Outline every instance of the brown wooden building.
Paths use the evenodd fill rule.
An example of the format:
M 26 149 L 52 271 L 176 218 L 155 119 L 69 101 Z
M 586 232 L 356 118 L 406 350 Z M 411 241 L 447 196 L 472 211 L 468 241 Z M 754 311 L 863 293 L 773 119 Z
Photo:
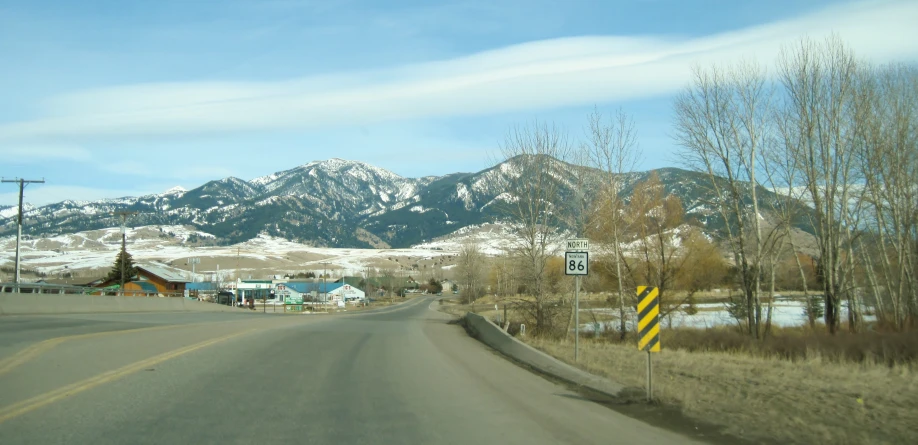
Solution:
M 125 291 L 131 291 L 143 293 L 151 293 L 155 287 L 156 293 L 165 294 L 184 293 L 186 286 L 190 281 L 179 272 L 174 271 L 162 265 L 154 263 L 145 263 L 136 265 L 138 273 L 130 282 L 125 283 Z M 91 283 L 92 286 L 102 288 L 120 284 L 117 280 L 110 280 L 105 279 Z

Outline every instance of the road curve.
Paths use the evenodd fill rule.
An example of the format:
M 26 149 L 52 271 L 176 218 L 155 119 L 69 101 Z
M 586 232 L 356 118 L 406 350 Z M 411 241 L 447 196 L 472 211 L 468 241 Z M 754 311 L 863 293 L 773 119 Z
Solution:
M 468 337 L 460 327 L 446 323 L 449 317 L 431 309 L 432 298 L 419 298 L 401 306 L 371 313 L 338 316 L 209 314 L 111 314 L 104 316 L 15 318 L 0 322 L 0 444 L 17 444 L 371 444 L 682 444 L 698 442 L 622 415 L 514 365 Z

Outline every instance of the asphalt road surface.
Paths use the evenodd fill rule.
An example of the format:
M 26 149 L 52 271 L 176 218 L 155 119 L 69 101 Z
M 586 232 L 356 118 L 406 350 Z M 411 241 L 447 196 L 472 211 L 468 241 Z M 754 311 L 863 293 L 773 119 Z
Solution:
M 513 364 L 467 336 L 460 327 L 445 323 L 450 317 L 432 310 L 433 298 L 419 298 L 397 307 L 370 313 L 347 315 L 266 315 L 249 313 L 153 314 L 119 314 L 0 318 L 0 444 L 17 444 L 463 444 L 686 444 L 694 441 L 622 415 Z

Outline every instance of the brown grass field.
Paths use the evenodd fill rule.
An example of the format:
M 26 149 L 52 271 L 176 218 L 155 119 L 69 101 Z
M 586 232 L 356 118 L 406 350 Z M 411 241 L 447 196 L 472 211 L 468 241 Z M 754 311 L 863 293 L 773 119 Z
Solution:
M 663 352 L 653 355 L 655 397 L 662 403 L 679 407 L 689 417 L 723 427 L 725 433 L 755 441 L 766 440 L 778 443 L 817 444 L 895 444 L 918 443 L 918 373 L 912 364 L 888 366 L 874 363 L 840 363 L 824 360 L 815 355 L 804 360 L 793 361 L 756 357 L 741 353 L 695 352 L 666 349 L 665 342 Z M 646 354 L 637 350 L 636 346 L 586 339 L 580 342 L 580 361 L 573 363 L 573 341 L 526 338 L 526 342 L 566 362 L 630 387 L 645 388 Z

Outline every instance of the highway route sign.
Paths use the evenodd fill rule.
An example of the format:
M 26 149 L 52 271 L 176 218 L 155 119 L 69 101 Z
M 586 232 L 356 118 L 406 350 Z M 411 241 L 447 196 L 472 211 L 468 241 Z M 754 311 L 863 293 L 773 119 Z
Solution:
M 588 252 L 565 252 L 565 275 L 588 275 L 589 269 Z

